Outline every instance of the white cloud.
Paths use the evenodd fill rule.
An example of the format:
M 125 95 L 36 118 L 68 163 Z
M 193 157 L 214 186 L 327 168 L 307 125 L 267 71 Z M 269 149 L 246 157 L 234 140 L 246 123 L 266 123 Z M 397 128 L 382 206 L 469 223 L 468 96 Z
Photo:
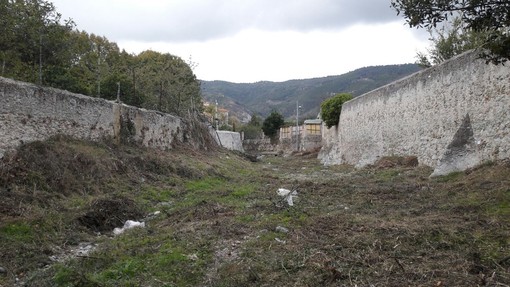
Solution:
M 423 50 L 427 37 L 423 31 L 419 33 L 404 26 L 404 20 L 393 11 L 388 0 L 201 0 L 90 0 L 86 1 L 64 0 L 53 0 L 59 12 L 65 17 L 74 19 L 79 29 L 105 36 L 130 52 L 139 52 L 150 49 L 179 56 L 186 60 L 190 55 L 199 65 L 195 71 L 199 78 L 207 80 L 217 79 L 240 82 L 250 82 L 262 80 L 281 81 L 291 79 L 337 75 L 364 66 L 413 62 L 417 50 Z
M 290 79 L 309 78 L 341 74 L 364 66 L 394 64 L 414 62 L 416 51 L 422 48 L 426 43 L 398 21 L 381 25 L 356 25 L 342 31 L 330 32 L 321 31 L 303 32 L 266 32 L 258 30 L 246 30 L 232 37 L 202 42 L 186 43 L 173 43 L 157 42 L 148 44 L 137 42 L 120 42 L 120 46 L 124 47 L 133 52 L 138 52 L 148 49 L 175 54 L 184 59 L 191 57 L 198 65 L 195 71 L 199 78 L 205 80 L 226 80 L 236 82 L 253 82 L 263 80 L 282 81 Z
M 389 2 L 378 0 L 366 0 L 362 1 L 346 0 L 220 0 L 213 1 L 209 0 L 102 0 L 75 1 L 71 0 L 54 0 L 58 9 L 67 17 L 75 19 L 79 26 L 91 33 L 102 34 L 117 41 L 123 40 L 152 41 L 170 41 L 174 42 L 199 41 L 231 36 L 246 29 L 256 29 L 266 31 L 309 31 L 327 29 L 342 29 L 351 25 L 361 23 L 381 23 L 394 20 L 395 12 L 389 8 Z

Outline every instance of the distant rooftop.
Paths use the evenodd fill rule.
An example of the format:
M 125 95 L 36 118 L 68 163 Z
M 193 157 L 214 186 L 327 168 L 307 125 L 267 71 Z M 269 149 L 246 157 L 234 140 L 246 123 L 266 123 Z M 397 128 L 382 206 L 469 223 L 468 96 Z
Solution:
M 304 124 L 322 124 L 322 120 L 320 119 L 308 119 L 310 120 L 306 120 L 305 119 Z

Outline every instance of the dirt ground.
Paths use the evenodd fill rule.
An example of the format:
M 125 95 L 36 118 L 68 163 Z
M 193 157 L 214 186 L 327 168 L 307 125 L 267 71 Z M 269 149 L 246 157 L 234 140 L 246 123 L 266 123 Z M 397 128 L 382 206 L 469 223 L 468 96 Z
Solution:
M 107 145 L 97 145 L 61 139 L 25 147 L 31 156 L 25 159 L 23 153 L 4 162 L 1 171 L 0 235 L 0 266 L 7 270 L 0 278 L 0 286 L 151 286 L 510 286 L 510 165 L 508 161 L 488 163 L 474 169 L 430 179 L 431 168 L 417 165 L 413 159 L 387 158 L 368 168 L 357 170 L 349 166 L 322 166 L 314 154 L 279 157 L 268 156 L 255 163 L 238 154 L 221 151 L 202 153 L 186 150 L 159 152 L 126 148 L 118 150 Z M 56 263 L 50 259 L 67 246 L 76 246 L 91 241 L 96 247 L 91 253 Z M 116 237 L 110 231 L 128 219 L 144 221 L 146 226 Z M 281 188 L 296 192 L 292 206 L 276 192 Z M 34 154 L 56 157 L 51 164 Z

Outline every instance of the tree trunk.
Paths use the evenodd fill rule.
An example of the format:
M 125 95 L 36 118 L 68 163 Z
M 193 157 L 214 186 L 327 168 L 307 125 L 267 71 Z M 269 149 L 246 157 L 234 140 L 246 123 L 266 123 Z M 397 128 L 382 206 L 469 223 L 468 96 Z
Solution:
M 100 63 L 101 57 L 101 48 L 99 44 L 98 47 L 98 54 L 97 71 L 97 97 L 101 98 L 101 83 L 100 85 L 101 77 L 101 70 L 100 66 L 101 62 Z
M 39 85 L 42 85 L 42 32 L 40 32 L 39 39 Z
M 133 77 L 133 101 L 136 101 L 136 79 L 135 68 L 132 69 Z
M 158 110 L 161 111 L 162 111 L 162 101 L 163 85 L 161 80 L 160 83 L 160 90 L 159 97 Z

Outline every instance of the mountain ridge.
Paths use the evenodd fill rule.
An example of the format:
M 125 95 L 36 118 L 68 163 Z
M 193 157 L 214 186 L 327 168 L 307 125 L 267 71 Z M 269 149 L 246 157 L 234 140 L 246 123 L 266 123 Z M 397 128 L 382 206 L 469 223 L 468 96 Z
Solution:
M 263 81 L 251 83 L 234 83 L 220 80 L 208 81 L 201 81 L 201 89 L 204 100 L 211 102 L 218 101 L 218 105 L 227 109 L 242 122 L 247 122 L 252 114 L 256 114 L 264 118 L 273 110 L 277 110 L 287 118 L 295 116 L 297 100 L 302 108 L 300 112 L 304 118 L 315 118 L 319 112 L 321 102 L 337 93 L 350 93 L 355 97 L 419 71 L 421 67 L 415 64 L 398 64 L 396 65 L 372 66 L 357 69 L 344 74 L 304 79 L 294 79 L 281 82 Z

